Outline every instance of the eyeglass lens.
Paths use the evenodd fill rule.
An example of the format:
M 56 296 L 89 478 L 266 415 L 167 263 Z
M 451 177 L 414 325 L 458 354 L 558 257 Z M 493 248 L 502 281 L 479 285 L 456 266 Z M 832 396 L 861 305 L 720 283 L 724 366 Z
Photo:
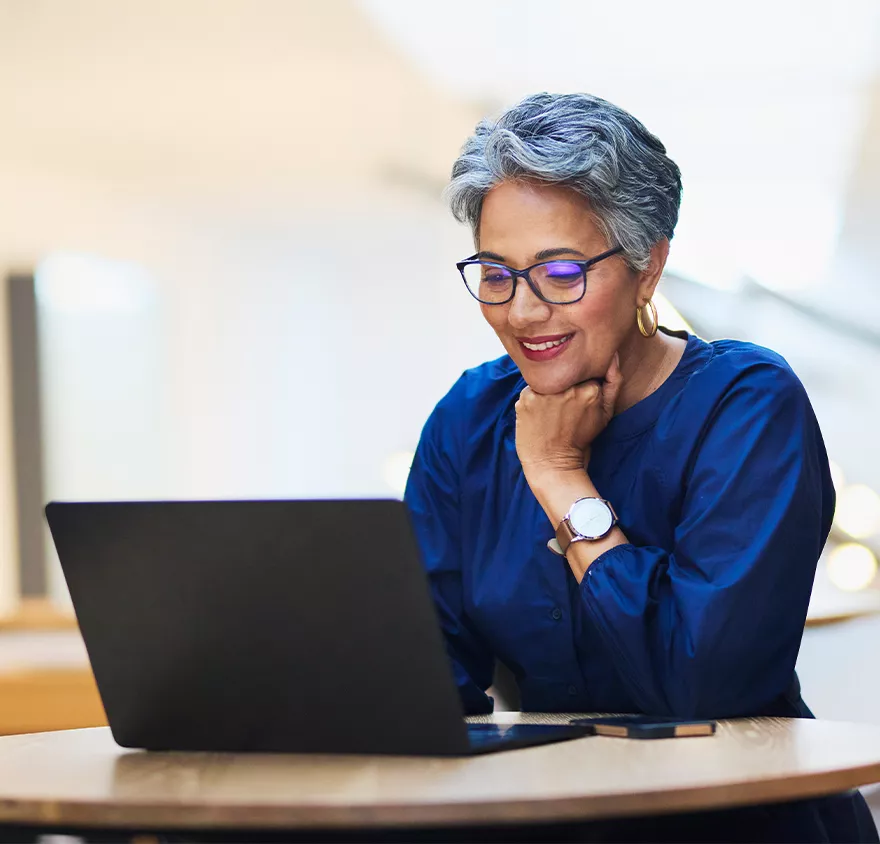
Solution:
M 577 263 L 565 261 L 552 261 L 538 265 L 530 270 L 529 276 L 544 298 L 552 302 L 562 304 L 575 301 L 583 295 L 585 276 L 583 268 Z M 465 265 L 463 275 L 470 292 L 479 300 L 487 303 L 504 302 L 510 298 L 513 285 L 513 276 L 510 270 L 502 265 L 479 262 Z

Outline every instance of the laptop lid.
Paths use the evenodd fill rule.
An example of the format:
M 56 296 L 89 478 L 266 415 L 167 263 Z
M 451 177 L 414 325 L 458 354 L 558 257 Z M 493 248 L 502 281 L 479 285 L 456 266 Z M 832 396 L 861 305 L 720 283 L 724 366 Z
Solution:
M 397 500 L 331 500 L 323 501 L 261 501 L 50 503 L 46 513 L 114 738 L 121 746 L 172 750 L 459 754 L 469 749 L 463 713 L 405 504 Z

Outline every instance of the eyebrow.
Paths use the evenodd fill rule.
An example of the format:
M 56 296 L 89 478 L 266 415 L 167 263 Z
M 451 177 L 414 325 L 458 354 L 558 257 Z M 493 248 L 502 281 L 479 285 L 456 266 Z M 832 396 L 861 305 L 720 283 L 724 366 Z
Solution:
M 534 257 L 538 262 L 556 257 L 562 255 L 577 255 L 586 258 L 585 254 L 578 250 L 566 247 L 561 248 L 547 249 L 537 252 Z M 500 254 L 484 250 L 474 254 L 473 259 L 486 259 L 505 263 L 506 259 Z

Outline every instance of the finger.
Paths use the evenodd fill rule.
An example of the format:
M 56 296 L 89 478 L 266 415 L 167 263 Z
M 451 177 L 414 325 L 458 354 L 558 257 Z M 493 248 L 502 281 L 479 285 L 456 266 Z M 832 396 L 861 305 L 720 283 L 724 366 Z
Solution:
M 622 379 L 619 362 L 619 353 L 615 351 L 612 357 L 605 375 L 603 379 L 605 383 L 613 383 Z
M 607 418 L 611 418 L 614 414 L 615 406 L 623 381 L 619 363 L 619 354 L 615 352 L 608 369 L 602 389 L 602 405 Z
M 590 380 L 577 384 L 572 389 L 577 399 L 583 404 L 587 404 L 595 400 L 600 393 L 601 388 L 598 382 L 594 380 Z

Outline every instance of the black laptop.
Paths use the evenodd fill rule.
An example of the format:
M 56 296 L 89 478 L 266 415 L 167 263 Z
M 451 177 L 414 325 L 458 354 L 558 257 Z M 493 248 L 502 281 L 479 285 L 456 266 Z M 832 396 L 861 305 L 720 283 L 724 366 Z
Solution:
M 50 503 L 46 513 L 113 736 L 122 747 L 185 751 L 381 753 L 415 755 L 465 755 L 562 740 L 587 734 L 583 728 L 547 725 L 466 724 L 406 507 L 402 502 L 386 500 Z

